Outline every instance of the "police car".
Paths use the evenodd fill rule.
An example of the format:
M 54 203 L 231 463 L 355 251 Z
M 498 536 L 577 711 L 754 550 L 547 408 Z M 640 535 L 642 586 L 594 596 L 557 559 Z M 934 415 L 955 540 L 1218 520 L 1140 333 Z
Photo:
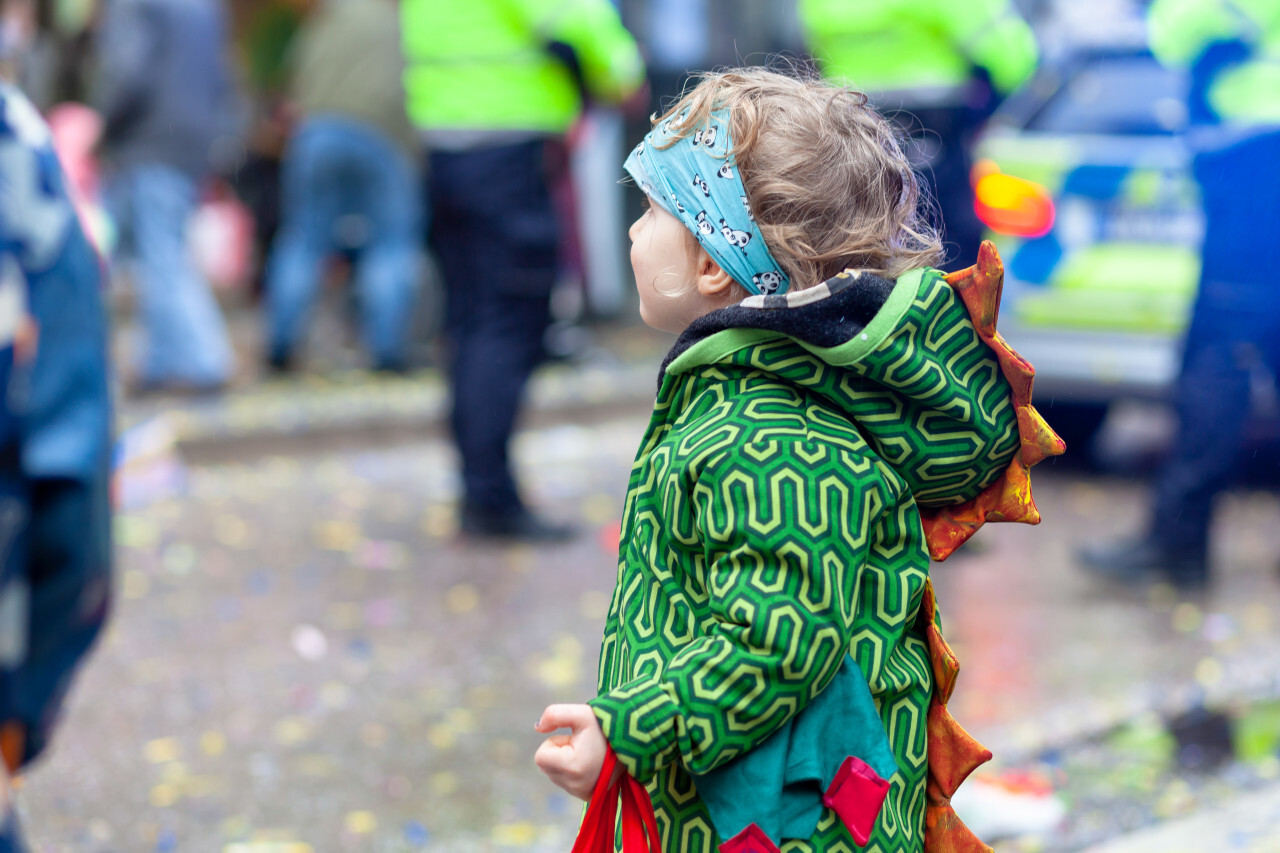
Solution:
M 1054 408 L 1049 420 L 1071 441 L 1087 440 L 1102 422 L 1109 403 L 1120 398 L 1166 398 L 1178 373 L 1181 339 L 1196 291 L 1203 224 L 1188 149 L 1180 136 L 1186 120 L 1185 79 L 1161 66 L 1146 50 L 1129 48 L 1079 53 L 1045 70 L 998 109 L 976 145 L 973 176 L 976 210 L 1004 258 L 1006 273 L 1000 324 L 1003 333 L 1037 369 L 1036 396 L 1042 408 Z

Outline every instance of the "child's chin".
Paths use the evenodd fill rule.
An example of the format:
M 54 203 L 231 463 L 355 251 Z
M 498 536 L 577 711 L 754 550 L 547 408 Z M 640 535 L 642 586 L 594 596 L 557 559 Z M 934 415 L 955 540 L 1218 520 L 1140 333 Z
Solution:
M 646 326 L 659 331 L 663 331 L 657 323 L 657 319 L 646 308 L 642 302 L 639 307 L 639 313 L 642 321 Z
M 678 335 L 683 332 L 683 328 L 673 328 L 674 322 L 669 318 L 652 317 L 642 308 L 640 312 L 642 321 L 650 328 L 656 331 L 674 335 Z

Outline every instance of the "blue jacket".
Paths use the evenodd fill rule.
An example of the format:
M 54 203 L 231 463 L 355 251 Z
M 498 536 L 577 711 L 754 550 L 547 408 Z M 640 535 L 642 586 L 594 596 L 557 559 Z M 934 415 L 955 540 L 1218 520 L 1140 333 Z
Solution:
M 12 771 L 34 758 L 45 747 L 74 669 L 99 634 L 107 613 L 110 595 L 108 480 L 110 449 L 110 406 L 107 370 L 107 330 L 102 300 L 103 266 L 77 220 L 44 122 L 22 94 L 9 84 L 0 83 L 0 210 L 0 747 Z
M 166 164 L 199 178 L 215 169 L 220 148 L 217 141 L 235 133 L 236 99 L 226 60 L 226 21 L 220 0 L 107 0 L 97 41 L 97 56 L 92 101 L 104 118 L 103 152 L 110 164 L 122 170 L 138 164 Z
M 1192 125 L 1229 125 L 1256 130 L 1280 130 L 1280 18 L 1274 0 L 1154 0 L 1148 10 L 1148 29 L 1153 53 L 1166 65 L 1190 72 L 1189 108 Z

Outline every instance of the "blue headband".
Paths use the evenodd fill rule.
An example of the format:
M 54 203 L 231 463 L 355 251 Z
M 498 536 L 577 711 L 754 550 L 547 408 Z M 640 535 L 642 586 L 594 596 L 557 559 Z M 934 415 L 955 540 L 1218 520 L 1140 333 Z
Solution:
M 623 166 L 643 191 L 688 228 L 719 266 L 752 294 L 780 294 L 786 291 L 790 281 L 769 251 L 754 220 L 742 182 L 728 154 L 732 145 L 724 109 L 711 112 L 707 126 L 680 140 L 669 128 L 674 118 L 657 125 L 629 155 Z

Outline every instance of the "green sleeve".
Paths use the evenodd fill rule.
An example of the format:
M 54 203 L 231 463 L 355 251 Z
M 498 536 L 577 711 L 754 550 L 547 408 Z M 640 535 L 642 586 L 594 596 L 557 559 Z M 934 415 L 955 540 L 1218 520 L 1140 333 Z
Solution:
M 986 70 L 995 89 L 1002 95 L 1006 95 L 1026 82 L 1034 72 L 1039 60 L 1039 50 L 1032 29 L 1007 0 L 985 0 L 981 2 L 961 3 L 945 0 L 939 6 L 940 13 L 945 15 L 957 45 L 973 64 Z
M 1160 62 L 1170 67 L 1182 69 L 1188 68 L 1205 48 L 1213 42 L 1241 37 L 1244 23 L 1242 10 L 1211 0 L 1155 0 L 1149 8 L 1147 17 L 1149 40 L 1152 51 Z
M 620 103 L 640 88 L 644 80 L 644 65 L 636 42 L 622 23 L 616 10 L 607 0 L 522 0 L 534 26 L 545 41 L 561 42 L 572 48 L 581 65 L 585 84 L 593 96 L 608 103 Z
M 866 456 L 833 443 L 790 440 L 736 446 L 700 473 L 690 495 L 705 569 L 705 591 L 711 624 L 651 673 L 600 695 L 591 703 L 609 742 L 632 775 L 645 782 L 671 761 L 680 761 L 690 773 L 704 773 L 755 747 L 818 695 L 834 677 L 850 645 L 859 576 L 869 554 L 868 535 L 886 504 L 884 481 Z

